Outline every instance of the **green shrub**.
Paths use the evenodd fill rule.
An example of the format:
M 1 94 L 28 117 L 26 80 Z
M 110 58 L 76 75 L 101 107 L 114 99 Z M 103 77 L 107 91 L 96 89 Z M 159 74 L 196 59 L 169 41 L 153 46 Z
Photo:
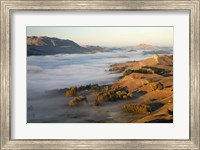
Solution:
M 77 88 L 76 87 L 77 91 L 87 90 L 91 90 L 90 89 L 97 91 L 100 91 L 101 87 L 97 84 L 92 84 L 94 85 L 90 84 L 84 86 L 82 85 Z
M 141 104 L 124 104 L 122 107 L 123 111 L 128 112 L 144 113 L 150 113 L 151 111 L 151 107 L 149 105 Z
M 137 70 L 132 70 L 132 72 L 137 73 L 148 74 L 152 74 L 153 72 L 151 69 L 141 68 Z
M 148 68 L 142 68 L 144 67 L 141 68 L 137 70 L 133 70 L 129 69 L 125 70 L 124 75 L 123 73 L 123 77 L 129 75 L 133 73 L 137 73 L 150 74 L 154 73 L 154 71 L 153 70 Z
M 76 93 L 76 87 L 72 86 L 69 90 L 66 91 L 65 96 L 67 97 L 76 96 L 77 91 Z
M 164 87 L 162 83 L 160 81 L 157 85 L 157 89 L 160 90 L 162 90 Z
M 165 75 L 165 74 L 170 72 L 170 71 L 160 68 L 148 66 L 144 66 L 141 68 L 150 69 L 154 72 L 152 73 L 155 73 L 161 75 Z
M 91 89 L 96 91 L 100 91 L 101 88 L 100 87 L 98 84 L 93 84 L 95 85 L 91 85 Z
M 110 67 L 109 71 L 113 71 L 118 73 L 122 73 L 126 68 L 127 67 L 118 67 L 111 65 L 110 64 L 111 69 Z
M 80 96 L 75 98 L 71 100 L 70 100 L 68 104 L 70 105 L 68 106 L 75 106 L 79 104 L 84 102 L 88 102 L 86 97 L 84 96 Z
M 125 76 L 130 75 L 133 71 L 130 69 L 128 69 L 124 71 L 123 76 Z
M 149 66 L 142 66 L 141 68 L 137 70 L 133 70 L 129 69 L 125 70 L 123 76 L 126 76 L 131 74 L 132 73 L 140 73 L 147 74 L 151 74 L 155 73 L 161 75 L 165 75 L 170 72 L 170 71 L 160 68 L 153 67 Z
M 158 90 L 162 90 L 164 87 L 164 85 L 160 82 L 152 84 L 150 86 L 152 90 L 153 91 Z
M 107 99 L 107 95 L 103 93 L 99 93 L 97 97 L 97 101 L 100 102 L 101 102 Z
M 156 84 L 151 84 L 150 86 L 152 91 L 155 91 L 157 89 Z
M 127 100 L 126 99 L 128 98 L 127 95 L 123 95 L 123 99 Z
M 111 89 L 107 87 L 108 88 L 105 88 L 102 92 L 101 91 L 98 95 L 95 101 L 96 101 L 95 104 L 96 102 L 95 106 L 96 105 L 102 104 L 102 102 L 107 101 L 115 101 L 125 99 L 123 100 L 129 99 L 133 97 L 133 94 L 129 92 L 124 88 L 113 88 Z
M 137 73 L 150 74 L 157 73 L 155 74 L 164 75 L 162 76 L 168 75 L 166 74 L 170 72 L 170 71 L 160 68 L 153 67 L 149 66 L 142 66 L 141 68 L 137 70 L 133 70 L 129 69 L 125 70 L 123 76 L 124 77 L 133 73 Z
M 134 70 L 134 72 L 146 74 L 152 74 L 153 72 L 154 71 L 147 69 L 141 68 L 137 70 Z
M 133 94 L 132 93 L 128 93 L 127 96 L 128 98 L 132 98 L 133 96 Z

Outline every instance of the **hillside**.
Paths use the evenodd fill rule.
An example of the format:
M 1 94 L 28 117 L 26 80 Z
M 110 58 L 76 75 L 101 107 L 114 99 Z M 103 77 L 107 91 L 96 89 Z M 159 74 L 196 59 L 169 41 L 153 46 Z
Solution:
M 27 56 L 36 55 L 53 55 L 63 53 L 69 53 L 67 54 L 76 53 L 82 53 L 88 51 L 88 49 L 83 47 L 82 47 L 73 41 L 69 40 L 65 40 L 56 38 L 45 37 L 41 37 L 31 36 L 32 37 L 27 37 Z
M 128 91 L 134 93 L 136 99 L 130 104 L 144 104 L 151 107 L 152 112 L 142 118 L 130 121 L 133 122 L 173 122 L 173 117 L 171 113 L 173 113 L 173 55 L 155 55 L 148 59 L 141 61 L 136 61 L 117 64 L 112 65 L 112 70 L 119 72 L 123 72 L 123 77 L 117 81 L 113 83 L 112 88 L 121 87 L 127 87 Z

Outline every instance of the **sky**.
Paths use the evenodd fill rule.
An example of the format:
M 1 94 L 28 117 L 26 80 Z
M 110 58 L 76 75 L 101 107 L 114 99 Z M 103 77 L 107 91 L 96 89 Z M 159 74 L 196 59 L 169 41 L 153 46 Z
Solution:
M 44 27 L 31 26 L 27 27 L 27 36 L 43 36 L 54 37 L 62 39 L 68 39 L 73 41 L 79 44 L 79 45 L 110 46 L 114 47 L 121 46 L 134 46 L 142 43 L 149 44 L 157 46 L 168 46 L 172 47 L 173 45 L 173 27 Z

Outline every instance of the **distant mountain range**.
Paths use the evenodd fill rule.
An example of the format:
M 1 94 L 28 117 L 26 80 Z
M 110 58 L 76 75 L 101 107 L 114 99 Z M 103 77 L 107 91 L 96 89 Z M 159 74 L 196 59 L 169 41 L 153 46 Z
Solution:
M 76 43 L 70 40 L 65 40 L 56 38 L 44 37 L 39 37 L 34 36 L 30 37 L 27 37 L 27 54 L 28 56 L 35 55 L 53 55 L 63 53 L 80 53 L 84 52 L 88 50 L 87 48 L 82 47 Z
M 27 56 L 38 55 L 47 55 L 64 54 L 83 53 L 90 53 L 107 52 L 117 50 L 133 51 L 138 50 L 167 50 L 170 48 L 163 48 L 150 45 L 146 44 L 140 44 L 136 46 L 129 47 L 125 47 L 113 48 L 108 47 L 92 46 L 88 45 L 84 46 L 80 46 L 80 45 L 71 40 L 65 39 L 67 40 L 52 37 L 42 36 L 44 37 L 31 36 L 29 37 L 27 37 Z
M 141 50 L 152 51 L 163 50 L 161 51 L 168 50 L 172 50 L 172 47 L 167 47 L 155 46 L 148 44 L 138 44 L 140 45 L 126 47 L 126 50 L 129 51 Z

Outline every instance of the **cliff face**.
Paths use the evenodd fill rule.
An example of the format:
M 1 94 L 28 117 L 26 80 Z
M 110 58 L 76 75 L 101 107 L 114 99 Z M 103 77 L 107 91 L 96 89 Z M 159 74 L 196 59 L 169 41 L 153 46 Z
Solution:
M 71 54 L 72 53 L 83 53 L 87 51 L 89 49 L 82 47 L 76 43 L 70 40 L 65 40 L 56 38 L 44 37 L 39 37 L 33 36 L 31 37 L 27 37 L 27 56 L 36 55 L 52 55 L 59 54 L 63 53 L 63 54 L 67 53 Z

